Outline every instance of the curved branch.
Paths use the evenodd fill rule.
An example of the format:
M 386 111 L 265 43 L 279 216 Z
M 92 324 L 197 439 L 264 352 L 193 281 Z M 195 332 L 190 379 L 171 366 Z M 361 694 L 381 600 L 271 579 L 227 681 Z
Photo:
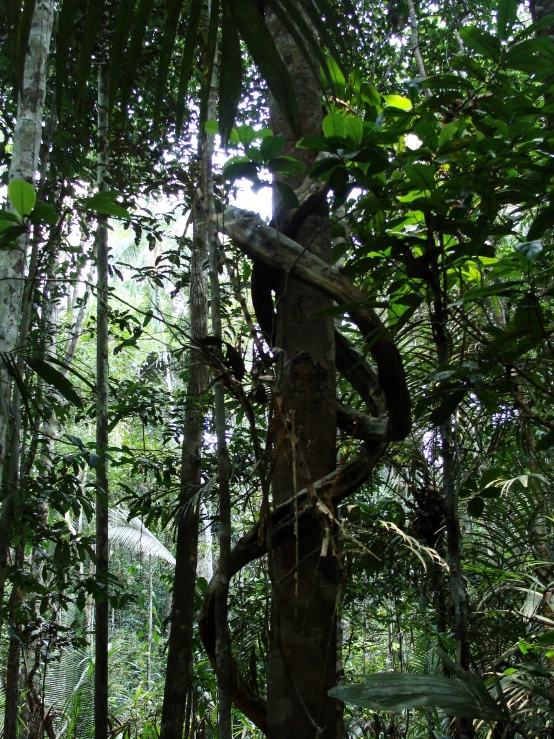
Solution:
M 273 268 L 294 273 L 297 278 L 345 305 L 352 319 L 362 332 L 378 367 L 377 376 L 362 356 L 339 331 L 335 331 L 336 363 L 338 371 L 348 380 L 367 406 L 372 416 L 347 407 L 337 401 L 337 418 L 339 426 L 353 437 L 365 442 L 355 458 L 298 493 L 269 513 L 272 521 L 260 521 L 232 548 L 227 573 L 231 578 L 247 564 L 267 553 L 267 532 L 271 531 L 271 548 L 276 549 L 293 534 L 295 526 L 302 527 L 317 514 L 314 498 L 335 505 L 354 492 L 364 483 L 391 441 L 404 439 L 411 428 L 411 405 L 401 359 L 390 335 L 374 311 L 366 306 L 367 297 L 338 272 L 281 233 L 265 225 L 256 214 L 236 208 L 228 208 L 219 227 L 249 256 Z M 251 688 L 240 673 L 236 661 L 231 657 L 231 697 L 236 706 L 263 732 L 267 734 L 267 714 L 265 701 Z M 212 666 L 216 666 L 215 596 L 221 576 L 218 568 L 206 591 L 198 621 L 201 638 Z
M 340 305 L 344 305 L 350 316 L 360 329 L 369 347 L 378 369 L 378 382 L 385 395 L 386 409 L 389 415 L 387 429 L 387 439 L 391 441 L 403 440 L 411 429 L 411 403 L 400 355 L 389 333 L 373 309 L 367 307 L 367 295 L 355 287 L 339 272 L 286 236 L 264 224 L 257 214 L 234 207 L 228 207 L 222 217 L 218 215 L 218 228 L 232 239 L 247 255 L 277 269 L 287 272 L 294 272 L 295 277 L 330 297 Z

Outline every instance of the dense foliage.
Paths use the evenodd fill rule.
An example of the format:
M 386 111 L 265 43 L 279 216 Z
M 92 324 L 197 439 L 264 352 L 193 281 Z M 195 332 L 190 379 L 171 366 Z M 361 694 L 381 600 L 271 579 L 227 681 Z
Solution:
M 2 650 L 7 717 L 15 683 L 18 736 L 81 737 L 92 735 L 94 600 L 102 597 L 95 575 L 95 473 L 102 452 L 95 443 L 96 220 L 109 215 L 110 273 L 109 312 L 110 647 L 109 736 L 159 736 L 175 553 L 174 528 L 197 507 L 200 514 L 199 551 L 194 608 L 198 612 L 218 558 L 220 471 L 212 387 L 224 377 L 233 545 L 262 518 L 266 499 L 258 480 L 260 461 L 255 442 L 272 433 L 274 364 L 261 332 L 254 342 L 249 325 L 252 263 L 230 239 L 219 238 L 225 256 L 219 268 L 224 343 L 203 353 L 213 377 L 199 403 L 203 416 L 201 484 L 183 488 L 184 446 L 191 424 L 189 378 L 201 349 L 191 329 L 192 263 L 203 164 L 198 141 L 218 134 L 213 183 L 216 211 L 222 214 L 246 179 L 254 193 L 271 193 L 271 175 L 307 176 L 329 203 L 334 268 L 365 294 L 401 353 L 413 407 L 413 427 L 405 440 L 390 442 L 370 477 L 335 513 L 341 565 L 340 599 L 335 608 L 342 654 L 333 696 L 344 702 L 344 736 L 552 736 L 554 709 L 554 617 L 552 609 L 553 290 L 554 144 L 552 15 L 533 24 L 528 6 L 513 1 L 445 4 L 405 2 L 347 8 L 333 32 L 320 22 L 321 50 L 311 58 L 321 77 L 324 112 L 321 135 L 301 137 L 296 149 L 319 155 L 309 170 L 285 153 L 285 140 L 269 129 L 268 86 L 296 123 L 297 104 L 284 76 L 270 71 L 254 31 L 264 21 L 256 9 L 222 9 L 222 47 L 217 51 L 219 5 L 210 22 L 201 6 L 180 19 L 180 3 L 140 3 L 136 27 L 124 27 L 123 10 L 135 5 L 125 0 L 103 5 L 96 19 L 78 20 L 87 3 L 63 3 L 54 32 L 65 39 L 51 55 L 39 180 L 9 183 L 10 206 L 0 213 L 0 261 L 23 236 L 30 236 L 22 319 L 28 309 L 28 332 L 15 351 L 0 354 L 21 407 L 21 449 L 15 477 L 13 455 L 4 467 L 4 501 L 15 499 L 15 515 L 10 523 Z M 265 552 L 237 570 L 228 596 L 231 650 L 248 688 L 266 697 L 272 582 Z M 217 736 L 217 682 L 195 628 L 185 721 L 185 736 Z M 87 55 L 110 61 L 110 162 L 107 192 L 97 191 L 97 75 Z M 1 54 L 2 175 L 6 184 L 15 128 L 17 75 L 6 49 Z M 370 364 L 373 336 L 361 336 L 345 304 L 324 309 Z M 219 122 L 206 120 L 213 59 L 221 54 Z M 367 401 L 340 375 L 336 389 L 341 403 L 365 411 Z M 362 431 L 337 435 L 337 459 L 345 462 L 356 454 Z M 234 736 L 262 736 L 237 709 L 233 714 Z M 301 207 L 297 192 L 282 184 L 275 188 L 293 209 Z M 19 39 L 29 10 L 26 5 L 19 28 L 3 17 L 6 32 Z M 247 80 L 232 65 L 241 57 Z M 63 78 L 75 64 L 76 78 Z

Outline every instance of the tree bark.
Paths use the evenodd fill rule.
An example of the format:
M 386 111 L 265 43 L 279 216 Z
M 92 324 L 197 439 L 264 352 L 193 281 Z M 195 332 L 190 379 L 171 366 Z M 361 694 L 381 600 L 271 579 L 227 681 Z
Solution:
M 197 498 L 197 490 L 201 480 L 201 454 L 204 424 L 204 411 L 202 397 L 207 385 L 207 369 L 198 352 L 192 351 L 190 355 L 190 364 L 187 388 L 186 415 L 187 422 L 182 447 L 181 480 L 181 493 L 182 511 L 177 524 L 177 538 L 176 561 L 173 588 L 166 676 L 162 714 L 160 739 L 181 739 L 189 690 L 194 616 L 194 596 L 196 581 L 199 516 L 199 502 Z M 191 339 L 206 337 L 207 332 L 208 301 L 207 292 L 207 220 L 201 206 L 196 203 L 194 215 L 194 228 L 191 260 L 190 309 Z
M 50 0 L 37 0 L 32 19 L 22 86 L 19 95 L 17 119 L 13 142 L 12 156 L 9 172 L 9 180 L 22 179 L 34 184 L 41 141 L 44 104 L 46 89 L 47 65 L 55 4 Z M 28 239 L 23 235 L 14 250 L 3 250 L 0 254 L 0 481 L 3 481 L 4 464 L 13 438 L 9 439 L 11 383 L 6 364 L 14 361 L 14 353 L 19 340 L 18 333 L 27 253 Z M 16 506 L 16 489 L 4 490 L 0 519 L 0 605 L 3 601 L 11 528 Z
M 325 517 L 311 516 L 306 525 L 297 528 L 290 540 L 270 553 L 270 568 L 272 609 L 268 675 L 267 725 L 269 738 L 328 736 L 337 736 L 336 703 L 326 692 L 336 684 L 336 612 L 339 595 L 339 559 L 332 544 L 325 550 L 324 542 L 335 535 Z M 280 397 L 280 408 L 272 401 L 275 425 L 287 424 L 290 434 L 276 461 L 272 482 L 273 500 L 277 506 L 306 485 L 332 472 L 335 466 L 336 425 L 334 345 L 333 318 L 313 318 L 312 314 L 329 306 L 332 302 L 320 292 L 301 284 L 292 271 L 282 278 L 276 297 L 276 344 L 279 349 L 276 390 Z M 322 111 L 319 84 L 293 40 L 273 15 L 268 16 L 268 25 L 294 82 L 297 96 L 302 100 L 302 134 L 306 136 L 321 134 Z M 296 241 L 326 262 L 330 263 L 330 242 L 325 232 L 327 221 L 326 202 L 304 222 Z M 299 157 L 295 138 L 274 101 L 270 101 L 270 125 L 274 133 L 286 138 L 285 154 Z M 274 217 L 282 216 L 283 208 L 278 197 L 274 197 Z M 303 151 L 300 156 L 308 167 L 314 159 L 313 152 Z M 287 178 L 285 182 L 296 190 L 302 179 Z
M 96 563 L 95 586 L 95 676 L 94 697 L 95 739 L 108 739 L 108 662 L 109 616 L 108 569 L 109 561 L 108 524 L 108 462 L 107 458 L 108 438 L 109 367 L 108 358 L 108 232 L 107 217 L 99 216 L 96 237 L 97 269 L 97 355 L 96 442 Z M 108 145 L 108 76 L 106 65 L 101 62 L 98 72 L 98 153 L 97 182 L 99 191 L 106 191 L 108 187 L 107 180 L 109 162 Z

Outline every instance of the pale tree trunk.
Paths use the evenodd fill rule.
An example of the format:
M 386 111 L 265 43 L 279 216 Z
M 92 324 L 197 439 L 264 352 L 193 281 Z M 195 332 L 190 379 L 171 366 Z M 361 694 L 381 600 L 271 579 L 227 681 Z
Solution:
M 22 179 L 34 184 L 41 141 L 43 113 L 46 88 L 46 76 L 54 9 L 53 0 L 37 0 L 32 20 L 22 86 L 20 91 L 16 126 L 14 134 L 9 180 Z M 19 323 L 27 253 L 27 237 L 20 237 L 16 249 L 0 251 L 0 484 L 4 478 L 4 464 L 12 443 L 18 443 L 13 434 L 7 434 L 10 427 L 10 378 L 5 365 L 14 361 L 14 353 L 18 343 Z M 11 527 L 16 505 L 16 488 L 4 490 L 0 519 L 0 605 L 3 601 Z
M 109 369 L 108 358 L 108 239 L 107 217 L 99 216 L 96 237 L 97 269 L 97 358 L 96 443 L 96 541 L 95 612 L 95 684 L 94 693 L 95 739 L 107 739 L 108 731 L 108 649 L 109 627 L 108 572 L 109 551 L 108 536 L 108 464 L 107 460 L 108 434 Z M 108 76 L 106 64 L 101 62 L 98 73 L 98 132 L 99 136 L 98 151 L 97 182 L 99 191 L 108 190 L 107 178 L 109 161 L 108 146 Z
M 326 736 L 330 739 L 341 734 L 337 719 L 337 702 L 327 696 L 327 691 L 336 684 L 337 647 L 336 614 L 339 597 L 339 562 L 332 545 L 324 552 L 323 542 L 334 534 L 316 513 L 286 544 L 269 553 L 272 588 L 272 629 L 269 655 L 267 717 L 269 738 Z M 276 345 L 279 349 L 277 387 L 282 399 L 281 408 L 274 408 L 277 424 L 289 424 L 289 438 L 277 460 L 272 482 L 274 505 L 288 500 L 291 494 L 334 470 L 336 435 L 334 341 L 333 319 L 329 318 L 311 318 L 312 314 L 330 305 L 329 299 L 296 280 L 293 275 L 285 275 L 278 292 Z M 271 14 L 268 25 L 294 82 L 297 96 L 301 100 L 302 136 L 320 135 L 322 118 L 321 95 L 318 83 L 294 42 Z M 330 263 L 330 243 L 324 232 L 328 224 L 326 204 L 323 200 L 318 211 L 306 220 L 295 240 Z M 295 149 L 296 140 L 273 100 L 270 105 L 271 127 L 274 133 L 286 138 L 285 154 L 301 157 L 308 166 L 313 160 L 313 153 Z M 287 178 L 287 183 L 296 189 L 303 179 Z M 281 202 L 274 201 L 274 214 L 282 212 Z
M 182 739 L 191 668 L 194 615 L 194 598 L 196 579 L 199 518 L 199 503 L 197 495 L 201 480 L 201 457 L 204 423 L 204 412 L 202 396 L 206 389 L 208 379 L 207 368 L 198 351 L 191 351 L 189 357 L 190 362 L 187 386 L 186 413 L 186 426 L 183 433 L 180 492 L 181 510 L 177 524 L 176 561 L 173 587 L 167 662 L 161 725 L 160 739 Z M 191 261 L 191 280 L 189 294 L 190 332 L 192 339 L 204 338 L 207 333 L 208 301 L 206 263 L 208 258 L 207 245 L 207 223 L 205 214 L 199 204 L 194 204 L 193 239 Z

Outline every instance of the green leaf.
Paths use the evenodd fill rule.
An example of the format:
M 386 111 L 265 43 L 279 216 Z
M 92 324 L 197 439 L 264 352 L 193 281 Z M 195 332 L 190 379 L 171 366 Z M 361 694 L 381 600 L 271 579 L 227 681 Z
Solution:
M 339 113 L 332 113 L 325 116 L 322 123 L 322 129 L 325 137 L 329 138 L 337 136 L 338 137 L 343 137 L 345 133 L 345 128 L 344 117 Z
M 54 208 L 50 203 L 40 203 L 32 210 L 31 219 L 34 224 L 42 224 L 50 226 L 55 226 L 61 218 Z
M 439 708 L 449 715 L 454 716 L 491 721 L 506 720 L 506 715 L 489 694 L 480 678 L 463 680 L 441 676 L 410 673 L 380 673 L 363 677 L 363 683 L 337 686 L 328 691 L 328 695 L 348 703 L 376 711 L 399 712 L 409 708 L 429 706 Z
M 319 160 L 312 165 L 309 171 L 309 177 L 315 181 L 319 181 L 328 179 L 332 171 L 339 166 L 341 166 L 341 162 L 338 159 L 331 157 Z
M 8 196 L 11 204 L 18 214 L 22 217 L 28 216 L 34 208 L 36 203 L 36 193 L 32 185 L 25 180 L 13 179 L 8 185 Z
M 118 192 L 113 190 L 100 192 L 86 199 L 83 203 L 83 207 L 101 214 L 130 220 L 131 217 L 128 211 L 116 202 Z
M 518 0 L 499 0 L 497 11 L 497 32 L 498 36 L 501 40 L 505 40 L 509 37 L 512 27 L 517 19 L 517 13 L 519 2 Z
M 1 220 L 0 228 L 4 228 L 10 224 L 14 224 L 21 225 L 21 217 L 15 213 L 8 211 L 4 210 L 0 210 L 0 222 Z
M 533 240 L 516 245 L 515 248 L 519 255 L 529 264 L 533 264 L 537 257 L 543 250 L 543 245 L 541 240 Z
M 448 74 L 431 75 L 421 82 L 422 87 L 428 89 L 442 89 L 465 90 L 473 90 L 473 85 L 470 80 L 459 75 Z
M 73 385 L 65 376 L 50 364 L 38 357 L 26 356 L 25 359 L 28 365 L 48 384 L 52 386 L 65 398 L 70 402 L 78 407 L 82 407 L 82 402 Z
M 371 84 L 363 82 L 361 86 L 360 91 L 361 97 L 363 101 L 367 104 L 372 106 L 376 108 L 380 108 L 382 104 L 382 100 L 381 95 L 375 87 Z
M 245 178 L 254 183 L 259 182 L 258 174 L 258 170 L 256 166 L 253 162 L 236 162 L 236 161 L 224 166 L 223 175 L 226 180 L 234 181 L 238 179 Z
M 309 136 L 299 140 L 296 144 L 297 148 L 303 148 L 318 151 L 326 151 L 332 153 L 336 151 L 335 147 L 330 144 L 323 136 Z
M 406 166 L 405 170 L 409 183 L 420 190 L 427 190 L 431 191 L 435 189 L 435 167 L 431 165 L 427 165 L 419 163 Z
M 256 138 L 256 133 L 253 127 L 249 125 L 241 125 L 237 130 L 238 137 L 239 141 L 245 148 L 249 146 Z
M 411 111 L 413 107 L 412 101 L 405 97 L 395 94 L 391 94 L 389 95 L 384 95 L 383 98 L 387 106 L 400 109 L 406 111 Z
M 445 400 L 441 403 L 439 407 L 432 411 L 430 418 L 433 425 L 438 426 L 442 425 L 445 421 L 453 415 L 457 408 L 464 398 L 468 391 L 468 388 L 457 388 L 449 392 Z
M 285 144 L 285 138 L 278 136 L 266 136 L 262 141 L 260 147 L 260 151 L 264 162 L 266 162 L 270 159 L 277 156 L 283 151 Z
M 490 34 L 474 26 L 460 28 L 460 35 L 465 46 L 471 49 L 477 53 L 495 62 L 498 62 L 501 54 L 501 46 L 499 40 Z
M 363 124 L 360 118 L 353 115 L 348 115 L 344 118 L 345 134 L 353 140 L 356 146 L 359 146 L 363 137 Z
M 210 121 L 206 121 L 204 125 L 204 130 L 209 134 L 213 135 L 218 134 L 219 130 L 219 125 L 217 121 L 216 120 L 212 120 Z
M 469 515 L 475 518 L 480 518 L 484 512 L 485 504 L 483 498 L 480 496 L 475 496 L 468 502 L 467 509 Z
M 278 156 L 280 157 L 275 157 L 267 162 L 267 167 L 273 174 L 294 175 L 305 173 L 305 166 L 299 161 L 289 156 Z

